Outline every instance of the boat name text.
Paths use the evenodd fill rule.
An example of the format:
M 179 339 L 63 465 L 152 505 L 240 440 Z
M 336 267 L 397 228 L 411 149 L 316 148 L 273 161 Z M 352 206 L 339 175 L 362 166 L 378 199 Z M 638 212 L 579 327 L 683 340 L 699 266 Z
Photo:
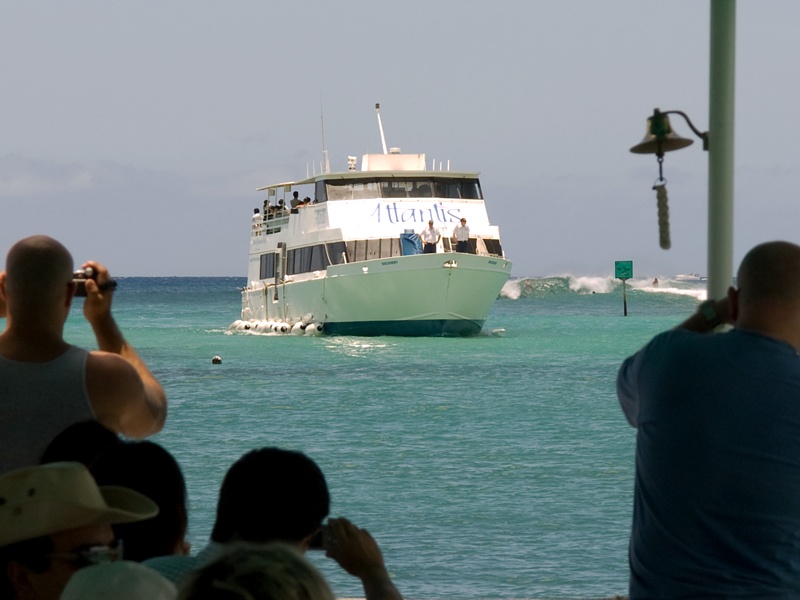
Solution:
M 385 221 L 389 223 L 427 223 L 428 220 L 435 220 L 441 222 L 459 222 L 461 217 L 459 209 L 450 209 L 446 210 L 437 204 L 429 209 L 407 208 L 401 209 L 396 202 L 390 204 L 378 203 L 375 209 L 370 216 L 376 219 L 378 223 Z

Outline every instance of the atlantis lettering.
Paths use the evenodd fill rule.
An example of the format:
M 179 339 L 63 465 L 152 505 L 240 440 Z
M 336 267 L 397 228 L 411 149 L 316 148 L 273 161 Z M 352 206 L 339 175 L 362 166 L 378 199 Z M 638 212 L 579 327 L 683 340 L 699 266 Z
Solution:
M 427 223 L 430 219 L 439 222 L 456 222 L 460 220 L 460 209 L 445 209 L 436 203 L 432 208 L 427 209 L 411 208 L 400 208 L 396 202 L 387 204 L 381 203 L 377 204 L 374 210 L 370 215 L 379 223 L 388 223 L 392 224 L 399 223 Z

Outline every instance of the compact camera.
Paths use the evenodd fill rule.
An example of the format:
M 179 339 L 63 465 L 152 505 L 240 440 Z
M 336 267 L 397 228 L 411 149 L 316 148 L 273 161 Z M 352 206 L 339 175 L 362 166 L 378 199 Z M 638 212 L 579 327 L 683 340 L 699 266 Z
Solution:
M 93 268 L 88 267 L 85 269 L 80 269 L 75 271 L 73 275 L 73 281 L 76 285 L 76 289 L 75 296 L 80 297 L 84 297 L 87 295 L 85 285 L 86 280 L 89 279 L 97 280 L 97 274 Z M 116 288 L 117 282 L 114 280 L 109 280 L 98 287 L 102 291 Z
M 324 537 L 330 535 L 327 530 L 327 525 L 323 524 L 318 532 L 310 539 L 309 544 L 309 550 L 324 550 L 323 541 Z

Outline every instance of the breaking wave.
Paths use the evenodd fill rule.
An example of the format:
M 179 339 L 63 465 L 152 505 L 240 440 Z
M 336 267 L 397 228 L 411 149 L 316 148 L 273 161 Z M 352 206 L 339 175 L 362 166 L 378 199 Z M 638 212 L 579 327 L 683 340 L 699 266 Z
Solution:
M 560 294 L 575 294 L 579 295 L 615 293 L 622 288 L 622 281 L 614 277 L 582 276 L 565 275 L 537 278 L 513 278 L 508 280 L 501 290 L 500 297 L 515 300 L 523 298 L 550 297 Z M 701 300 L 706 298 L 706 283 L 702 281 L 686 281 L 679 279 L 663 278 L 656 281 L 648 279 L 631 279 L 626 281 L 627 289 L 647 293 L 691 296 Z

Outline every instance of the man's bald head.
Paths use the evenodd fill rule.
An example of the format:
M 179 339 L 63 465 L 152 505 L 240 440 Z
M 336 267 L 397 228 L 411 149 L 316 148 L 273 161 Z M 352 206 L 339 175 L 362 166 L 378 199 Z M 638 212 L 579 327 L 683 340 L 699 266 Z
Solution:
M 750 250 L 743 259 L 737 275 L 737 286 L 740 300 L 743 306 L 765 303 L 776 304 L 800 304 L 800 246 L 784 241 L 774 241 L 761 244 Z
M 9 250 L 6 261 L 6 290 L 10 303 L 19 298 L 24 298 L 28 303 L 38 298 L 48 297 L 54 292 L 60 291 L 71 281 L 73 273 L 73 259 L 68 250 L 60 243 L 52 238 L 42 235 L 37 235 L 20 240 Z

